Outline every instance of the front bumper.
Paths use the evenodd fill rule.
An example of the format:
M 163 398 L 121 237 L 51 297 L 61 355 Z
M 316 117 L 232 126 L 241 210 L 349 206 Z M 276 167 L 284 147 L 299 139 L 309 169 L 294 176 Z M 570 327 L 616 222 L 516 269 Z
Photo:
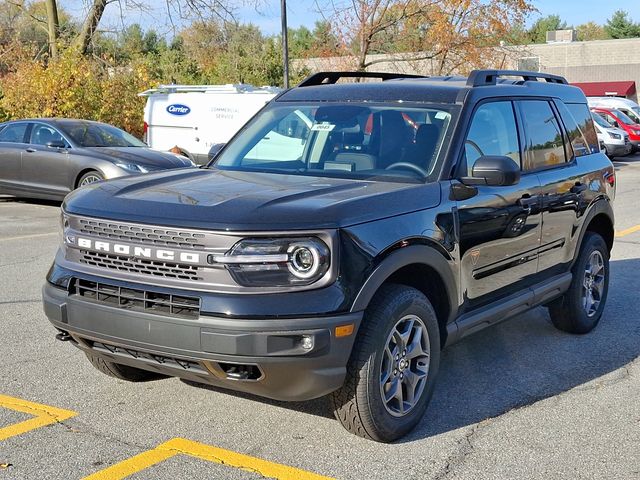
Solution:
M 43 286 L 44 313 L 55 327 L 68 334 L 77 347 L 110 361 L 193 381 L 250 393 L 278 400 L 297 401 L 320 397 L 340 387 L 344 381 L 346 366 L 362 316 L 362 312 L 338 315 L 297 318 L 228 318 L 203 314 L 195 318 L 185 318 L 125 309 L 90 300 L 48 283 Z M 335 327 L 354 323 L 355 328 L 351 336 L 335 337 Z M 300 341 L 304 336 L 313 338 L 313 349 L 303 350 Z M 237 372 L 250 372 L 248 376 Z
M 620 156 L 625 156 L 631 153 L 635 147 L 631 143 L 623 144 L 613 144 L 605 143 L 607 149 L 607 153 L 611 156 L 615 157 Z

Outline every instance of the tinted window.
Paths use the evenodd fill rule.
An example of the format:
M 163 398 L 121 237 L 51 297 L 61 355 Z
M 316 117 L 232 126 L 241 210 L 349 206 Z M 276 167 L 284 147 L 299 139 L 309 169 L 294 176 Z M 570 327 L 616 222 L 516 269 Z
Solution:
M 520 104 L 526 141 L 525 142 L 525 157 L 524 170 L 535 170 L 565 163 L 566 159 L 562 132 L 557 119 L 548 101 L 522 101 Z
M 64 134 L 81 147 L 146 147 L 147 145 L 126 132 L 116 127 L 105 124 L 82 121 L 66 121 L 59 125 Z
M 0 133 L 0 142 L 23 143 L 27 125 L 26 123 L 21 123 L 17 124 L 12 124 L 5 127 Z
M 494 102 L 481 105 L 474 114 L 470 129 L 465 142 L 465 155 L 467 166 L 467 174 L 471 176 L 473 166 L 478 158 L 484 155 L 508 156 L 514 160 L 517 164 L 521 165 L 517 130 L 513 108 L 511 102 Z
M 30 144 L 42 145 L 46 146 L 49 142 L 58 142 L 67 143 L 64 139 L 61 134 L 51 127 L 43 124 L 34 124 L 31 133 L 31 137 Z
M 586 104 L 565 104 L 561 102 L 556 103 L 559 110 L 575 155 L 576 157 L 593 153 L 598 152 L 598 141 L 593 119 L 589 110 Z

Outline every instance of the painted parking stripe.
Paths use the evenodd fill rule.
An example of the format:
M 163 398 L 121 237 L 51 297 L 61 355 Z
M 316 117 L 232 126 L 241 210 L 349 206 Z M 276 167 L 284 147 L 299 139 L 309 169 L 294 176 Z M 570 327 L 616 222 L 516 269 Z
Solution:
M 120 480 L 149 468 L 163 461 L 178 455 L 185 455 L 199 459 L 258 474 L 264 477 L 282 480 L 333 480 L 327 477 L 292 467 L 272 462 L 216 447 L 181 438 L 174 438 L 150 450 L 144 452 L 84 478 L 83 480 Z
M 75 411 L 65 410 L 12 397 L 0 394 L 0 408 L 6 408 L 18 412 L 31 415 L 35 417 L 15 424 L 0 428 L 0 441 L 19 435 L 44 426 L 56 423 L 61 422 L 77 415 Z
M 3 241 L 25 240 L 27 239 L 44 237 L 58 235 L 62 235 L 58 232 L 51 232 L 47 233 L 35 234 L 28 235 L 9 237 L 4 238 L 0 238 L 0 242 Z
M 623 237 L 630 234 L 640 231 L 640 225 L 637 225 L 621 231 L 616 232 L 615 235 L 617 237 Z

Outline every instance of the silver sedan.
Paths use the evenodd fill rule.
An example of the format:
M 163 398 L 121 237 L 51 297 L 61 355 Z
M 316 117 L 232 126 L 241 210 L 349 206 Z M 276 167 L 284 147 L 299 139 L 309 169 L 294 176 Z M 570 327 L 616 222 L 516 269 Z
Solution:
M 0 123 L 0 194 L 5 194 L 57 200 L 76 188 L 100 180 L 167 169 L 194 167 L 194 163 L 186 157 L 167 152 L 156 151 L 126 132 L 108 124 L 84 120 L 64 119 L 31 119 Z

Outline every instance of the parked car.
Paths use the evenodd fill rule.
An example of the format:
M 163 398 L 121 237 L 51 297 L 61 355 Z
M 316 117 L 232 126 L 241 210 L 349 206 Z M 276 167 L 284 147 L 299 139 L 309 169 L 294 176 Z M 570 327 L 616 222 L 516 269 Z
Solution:
M 640 124 L 640 106 L 632 100 L 620 97 L 608 97 L 587 97 L 587 100 L 590 107 L 599 107 L 619 110 L 626 115 L 633 121 L 638 124 Z
M 175 168 L 193 167 L 195 163 L 180 155 L 156 151 L 123 130 L 107 124 L 85 120 L 69 119 L 26 119 L 0 124 L 0 193 L 48 199 L 61 199 L 74 189 L 100 180 Z
M 613 127 L 598 114 L 592 112 L 595 127 L 598 138 L 601 143 L 601 150 L 610 158 L 628 155 L 632 152 L 633 148 L 632 144 L 630 143 L 629 136 L 624 130 Z
M 640 124 L 635 123 L 631 118 L 619 110 L 601 107 L 593 107 L 591 111 L 596 113 L 606 120 L 610 126 L 624 130 L 629 136 L 629 140 L 633 147 L 633 151 L 638 151 L 640 148 Z
M 275 87 L 256 87 L 245 84 L 237 85 L 161 85 L 138 94 L 147 98 L 144 113 L 145 140 L 155 150 L 179 152 L 200 164 L 208 163 L 210 150 L 217 145 L 226 143 L 249 119 L 278 93 L 282 90 Z
M 475 332 L 541 305 L 548 307 L 551 321 L 561 331 L 580 334 L 596 328 L 605 307 L 609 282 L 609 258 L 614 239 L 615 169 L 600 149 L 584 93 L 558 76 L 534 72 L 481 70 L 464 77 L 421 78 L 393 73 L 327 72 L 316 74 L 272 100 L 223 148 L 208 167 L 187 172 L 163 172 L 91 185 L 68 195 L 63 205 L 61 245 L 43 288 L 44 311 L 57 330 L 57 338 L 79 347 L 98 370 L 119 379 L 133 381 L 173 376 L 281 400 L 300 401 L 328 395 L 336 417 L 347 430 L 370 440 L 391 441 L 402 437 L 419 423 L 434 391 L 442 348 Z M 281 136 L 290 138 L 276 159 L 271 144 Z M 380 82 L 339 82 L 360 77 L 378 77 Z

